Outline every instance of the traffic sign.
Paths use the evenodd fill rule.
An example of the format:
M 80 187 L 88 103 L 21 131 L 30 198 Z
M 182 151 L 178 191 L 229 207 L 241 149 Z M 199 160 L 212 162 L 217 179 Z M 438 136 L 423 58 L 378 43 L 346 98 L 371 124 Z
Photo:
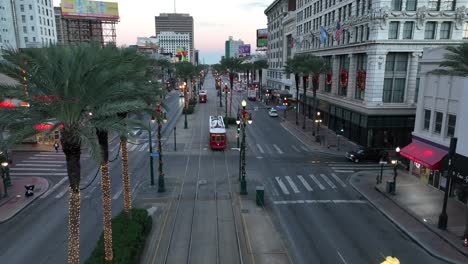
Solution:
M 276 109 L 280 110 L 284 110 L 288 107 L 284 106 L 280 105 L 281 106 L 276 106 Z
M 149 156 L 155 157 L 159 157 L 159 153 L 158 152 L 154 152 L 149 154 L 151 155 Z

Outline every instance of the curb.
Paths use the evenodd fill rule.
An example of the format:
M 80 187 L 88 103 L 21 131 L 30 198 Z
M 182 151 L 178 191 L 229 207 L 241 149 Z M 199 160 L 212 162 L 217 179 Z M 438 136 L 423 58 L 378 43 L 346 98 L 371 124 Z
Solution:
M 354 185 L 353 180 L 355 176 L 362 172 L 357 172 L 350 175 L 349 181 L 352 187 L 361 195 L 375 208 L 389 220 L 404 233 L 414 242 L 422 248 L 430 255 L 441 260 L 451 263 L 456 264 L 462 264 L 454 260 L 446 257 L 434 252 L 424 243 L 417 238 L 402 225 L 399 223 L 391 216 L 384 210 L 377 206 L 377 204 L 372 201 L 367 195 L 362 192 Z M 385 196 L 386 199 L 390 199 L 389 198 Z M 433 232 L 430 228 L 429 231 Z M 378 189 L 379 193 L 381 193 Z M 413 217 L 412 215 L 409 216 Z
M 447 243 L 451 245 L 452 247 L 465 256 L 468 257 L 468 253 L 461 250 L 459 248 L 455 243 L 449 240 L 440 234 L 436 229 L 431 226 L 426 224 L 422 221 L 413 213 L 405 207 L 399 205 L 384 192 L 383 193 L 380 189 L 376 188 L 377 191 L 383 195 L 393 203 L 403 210 L 409 215 L 412 217 L 427 228 L 436 235 Z
M 42 193 L 38 194 L 35 193 L 32 199 L 29 200 L 29 203 L 28 203 L 23 207 L 16 211 L 4 221 L 0 221 L 0 223 L 5 223 L 9 221 L 26 208 L 32 204 L 35 200 L 39 198 L 46 193 L 49 188 L 50 185 L 49 180 L 43 177 L 36 177 L 38 178 L 45 179 L 46 183 L 47 181 L 47 185 L 46 187 Z

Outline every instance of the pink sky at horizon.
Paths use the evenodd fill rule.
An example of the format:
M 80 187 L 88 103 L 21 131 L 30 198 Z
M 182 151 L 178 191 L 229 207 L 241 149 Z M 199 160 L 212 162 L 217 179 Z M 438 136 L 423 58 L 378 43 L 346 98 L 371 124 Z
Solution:
M 256 29 L 262 28 L 266 28 L 267 19 L 264 13 L 265 8 L 274 1 L 272 0 L 200 0 L 195 1 L 191 0 L 176 0 L 176 13 L 189 13 L 194 19 L 194 25 L 195 49 L 200 50 L 200 54 L 201 64 L 205 58 L 207 64 L 217 63 L 224 54 L 224 45 L 229 36 L 233 36 L 234 39 L 241 39 L 247 44 L 251 44 L 251 51 L 254 52 L 256 48 Z M 147 37 L 155 35 L 155 26 L 154 17 L 162 13 L 174 13 L 174 1 L 135 0 L 104 1 L 106 2 L 119 2 L 119 9 L 120 21 L 117 25 L 117 45 L 131 45 L 136 44 L 137 37 Z M 59 6 L 62 0 L 53 0 L 55 6 Z

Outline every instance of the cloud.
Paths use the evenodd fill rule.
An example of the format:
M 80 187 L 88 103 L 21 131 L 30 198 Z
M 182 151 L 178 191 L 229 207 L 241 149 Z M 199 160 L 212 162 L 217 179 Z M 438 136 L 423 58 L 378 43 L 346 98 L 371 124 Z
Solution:
M 250 11 L 252 9 L 266 9 L 270 4 L 263 1 L 252 1 L 254 2 L 243 3 L 239 5 L 239 8 Z

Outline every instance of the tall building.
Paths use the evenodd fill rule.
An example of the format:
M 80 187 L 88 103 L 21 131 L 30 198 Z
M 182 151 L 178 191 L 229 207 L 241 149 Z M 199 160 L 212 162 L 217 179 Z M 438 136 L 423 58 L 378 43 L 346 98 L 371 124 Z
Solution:
M 461 44 L 466 34 L 466 6 L 468 1 L 440 0 L 379 0 L 307 1 L 299 0 L 297 4 L 296 31 L 296 54 L 311 54 L 323 57 L 331 67 L 329 71 L 320 75 L 317 94 L 318 106 L 324 124 L 336 131 L 343 129 L 344 136 L 364 147 L 393 148 L 410 143 L 415 120 L 416 100 L 420 82 L 417 77 L 418 65 L 424 48 Z M 306 96 L 308 115 L 313 118 L 313 104 L 311 88 Z
M 17 35 L 15 31 L 16 27 L 16 22 L 13 10 L 13 6 L 11 5 L 11 1 L 2 1 L 0 4 L 0 55 L 1 53 L 1 49 L 12 48 L 17 48 Z
M 189 53 L 190 62 L 194 62 L 194 24 L 193 17 L 188 14 L 170 13 L 161 13 L 160 15 L 155 17 L 155 25 L 156 37 L 159 37 L 160 32 L 173 32 L 179 34 L 189 34 L 189 45 L 185 47 L 179 47 L 182 48 L 186 48 Z
M 233 57 L 234 58 L 238 58 L 239 56 L 239 47 L 240 45 L 244 45 L 244 42 L 241 40 L 234 40 L 232 36 L 229 36 L 228 40 L 226 40 L 225 45 L 225 58 L 229 58 Z
M 52 0 L 24 0 L 20 1 L 2 1 L 0 4 L 0 24 L 2 25 L 0 33 L 2 41 L 1 42 L 3 47 L 22 48 L 32 48 L 46 46 L 46 45 L 56 43 L 57 39 Z
M 179 55 L 183 55 L 184 49 L 191 46 L 190 33 L 163 32 L 159 32 L 157 38 L 159 42 L 160 52 L 165 53 L 171 53 L 173 57 Z M 191 51 L 187 49 L 187 60 L 193 57 Z
M 268 29 L 269 34 L 268 39 L 267 59 L 269 67 L 267 71 L 266 79 L 268 88 L 283 90 L 287 90 L 296 96 L 294 78 L 284 73 L 284 66 L 288 58 L 290 58 L 294 55 L 293 51 L 292 40 L 296 30 L 296 15 L 295 11 L 296 7 L 296 0 L 275 0 L 264 12 L 267 17 Z M 294 91 L 290 91 L 293 86 Z

